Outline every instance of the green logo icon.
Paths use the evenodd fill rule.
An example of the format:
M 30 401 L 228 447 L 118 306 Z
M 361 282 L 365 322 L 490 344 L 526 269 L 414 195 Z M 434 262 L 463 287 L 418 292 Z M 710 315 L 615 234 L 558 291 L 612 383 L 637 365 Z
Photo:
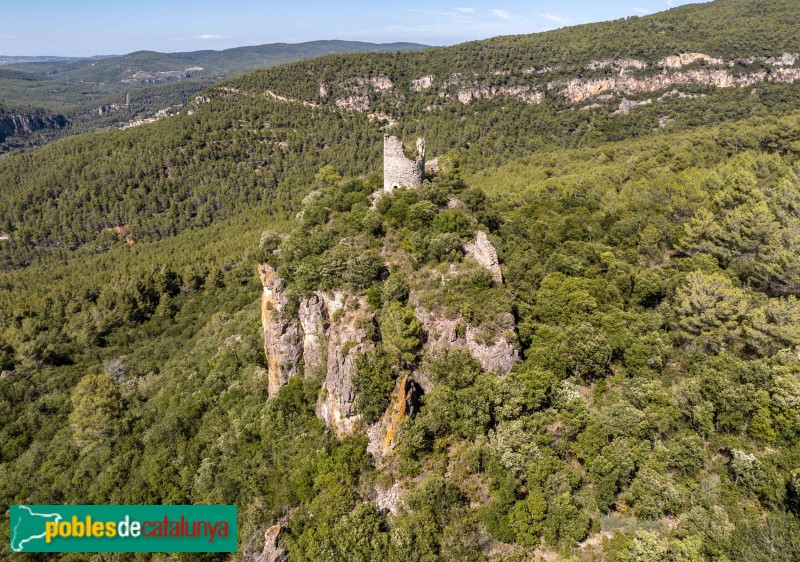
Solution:
M 46 532 L 45 526 L 48 521 L 57 524 L 61 521 L 62 517 L 59 513 L 40 513 L 29 506 L 20 505 L 18 506 L 12 506 L 12 514 L 10 524 L 10 550 L 13 552 L 32 552 L 36 551 L 36 541 L 45 542 Z

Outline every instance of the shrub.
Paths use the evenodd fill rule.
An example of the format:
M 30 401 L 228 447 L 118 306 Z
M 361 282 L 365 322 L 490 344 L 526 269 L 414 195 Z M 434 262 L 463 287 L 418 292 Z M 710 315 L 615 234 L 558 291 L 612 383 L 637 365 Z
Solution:
M 400 275 L 393 273 L 386 280 L 383 286 L 382 297 L 383 302 L 387 304 L 394 302 L 404 304 L 407 302 L 409 295 L 409 288 L 406 282 Z
M 423 333 L 422 323 L 416 318 L 413 310 L 395 302 L 386 309 L 380 324 L 381 334 L 384 348 L 397 365 L 407 365 L 413 362 L 416 357 L 415 353 L 421 344 Z
M 380 348 L 360 355 L 356 358 L 353 385 L 356 397 L 355 402 L 356 411 L 362 415 L 366 423 L 371 424 L 378 420 L 390 404 L 391 394 L 395 384 L 395 376 L 389 356 Z

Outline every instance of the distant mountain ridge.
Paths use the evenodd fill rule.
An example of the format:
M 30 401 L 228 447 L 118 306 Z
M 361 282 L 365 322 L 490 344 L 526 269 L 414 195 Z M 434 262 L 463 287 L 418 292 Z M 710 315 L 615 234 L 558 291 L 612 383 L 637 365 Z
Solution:
M 222 50 L 205 50 L 167 53 L 143 50 L 122 55 L 72 59 L 57 59 L 16 63 L 15 69 L 44 77 L 59 78 L 70 83 L 79 82 L 102 83 L 106 85 L 117 82 L 127 85 L 143 85 L 154 79 L 162 81 L 192 77 L 180 75 L 184 73 L 215 78 L 297 60 L 331 54 L 344 54 L 356 52 L 388 52 L 422 50 L 430 47 L 422 44 L 401 42 L 384 44 L 339 40 L 319 40 L 301 43 L 277 43 L 239 47 Z M 159 73 L 171 73 L 160 76 Z
M 81 57 L 40 56 L 14 56 L 0 55 L 0 65 L 18 64 L 42 62 L 65 62 L 77 60 Z
M 40 145 L 62 136 L 118 125 L 150 117 L 160 111 L 184 105 L 193 94 L 221 79 L 235 74 L 317 56 L 358 52 L 392 52 L 422 50 L 429 46 L 413 43 L 387 43 L 383 44 L 336 40 L 321 40 L 295 44 L 279 43 L 239 47 L 219 51 L 209 50 L 167 53 L 140 51 L 118 56 L 99 56 L 84 58 L 54 57 L 0 57 L 0 105 L 17 114 L 48 114 L 56 122 L 69 121 L 68 127 L 37 129 L 36 134 L 9 135 L 8 141 L 0 141 L 0 151 Z

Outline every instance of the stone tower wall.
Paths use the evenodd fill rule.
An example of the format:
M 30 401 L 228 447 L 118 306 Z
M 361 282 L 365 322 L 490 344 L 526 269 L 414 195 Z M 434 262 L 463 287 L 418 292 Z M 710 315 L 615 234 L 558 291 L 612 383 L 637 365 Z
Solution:
M 425 146 L 424 139 L 420 138 L 417 141 L 417 158 L 412 160 L 405 157 L 402 142 L 396 137 L 384 136 L 384 191 L 390 192 L 399 187 L 417 188 L 421 186 L 424 178 L 425 162 Z

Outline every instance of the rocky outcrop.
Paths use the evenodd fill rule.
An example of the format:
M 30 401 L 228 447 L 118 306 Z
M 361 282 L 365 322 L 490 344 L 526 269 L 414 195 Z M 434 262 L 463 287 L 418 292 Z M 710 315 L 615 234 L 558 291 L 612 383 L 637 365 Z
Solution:
M 376 505 L 379 509 L 388 511 L 389 513 L 396 514 L 399 508 L 402 492 L 401 484 L 399 482 L 386 489 L 376 489 L 376 495 L 374 501 Z
M 265 352 L 268 362 L 268 391 L 270 396 L 274 396 L 282 386 L 286 384 L 291 376 L 299 372 L 299 365 L 303 357 L 304 344 L 302 335 L 297 318 L 291 317 L 285 313 L 287 301 L 284 282 L 271 266 L 262 263 L 259 267 L 259 274 L 263 287 L 261 306 L 262 325 L 264 334 L 264 342 Z
M 422 323 L 427 336 L 426 349 L 462 347 L 470 351 L 484 369 L 502 375 L 507 374 L 519 359 L 519 352 L 514 332 L 515 324 L 513 315 L 506 313 L 495 319 L 496 328 L 492 338 L 487 338 L 486 328 L 469 326 L 462 318 L 447 318 L 440 314 L 435 314 L 417 307 L 415 313 Z M 430 391 L 430 385 L 422 372 L 419 377 L 419 381 L 424 391 Z
M 360 111 L 367 111 L 370 106 L 369 96 L 365 94 L 359 95 L 352 95 L 336 99 L 334 103 L 338 109 Z
M 162 119 L 176 115 L 182 106 L 178 105 L 163 108 L 150 117 L 133 119 L 120 128 L 123 130 L 139 126 L 155 122 Z
M 530 74 L 548 74 L 556 71 L 560 69 L 560 66 L 545 66 L 540 68 L 532 67 L 523 68 L 521 72 L 523 75 Z
M 39 130 L 46 129 L 59 129 L 65 127 L 68 123 L 65 117 L 61 115 L 48 115 L 40 114 L 16 115 L 0 113 L 0 142 L 11 136 L 20 137 L 27 136 Z
M 389 129 L 396 126 L 399 122 L 397 120 L 388 114 L 383 112 L 376 112 L 374 113 L 370 113 L 366 116 L 372 121 L 377 120 L 386 122 L 384 128 Z
M 263 264 L 258 267 L 263 289 L 261 310 L 265 352 L 268 362 L 268 392 L 273 397 L 291 377 L 299 373 L 302 363 L 305 374 L 324 367 L 325 378 L 320 400 L 317 406 L 317 415 L 340 436 L 351 432 L 359 418 L 354 411 L 354 392 L 352 383 L 356 357 L 375 346 L 368 337 L 369 329 L 374 322 L 373 314 L 365 312 L 367 303 L 363 297 L 352 297 L 346 304 L 344 294 L 338 291 L 331 294 L 318 291 L 308 297 L 300 297 L 296 316 L 287 313 L 286 308 L 288 304 L 284 282 L 271 266 Z
M 682 53 L 680 54 L 666 57 L 657 62 L 657 65 L 663 68 L 674 69 L 679 69 L 685 66 L 689 65 L 698 61 L 702 61 L 710 65 L 721 65 L 725 62 L 721 59 L 715 58 L 703 53 Z
M 632 109 L 638 106 L 644 105 L 648 105 L 652 103 L 652 99 L 648 99 L 643 101 L 638 101 L 628 100 L 627 98 L 623 98 L 620 103 L 619 107 L 613 114 L 618 114 L 627 115 L 630 111 Z
M 369 311 L 365 297 L 345 297 L 340 291 L 332 294 L 321 292 L 300 299 L 297 317 L 286 314 L 287 299 L 284 282 L 270 266 L 263 264 L 258 268 L 263 287 L 262 300 L 262 318 L 265 350 L 268 360 L 269 395 L 274 396 L 290 377 L 300 372 L 300 365 L 304 364 L 306 373 L 314 369 L 324 368 L 325 377 L 316 408 L 317 415 L 340 437 L 353 432 L 361 419 L 354 409 L 355 395 L 353 380 L 357 358 L 376 346 L 369 336 L 375 326 L 374 313 Z M 519 358 L 512 315 L 508 313 L 495 318 L 491 328 L 469 326 L 460 318 L 449 318 L 417 308 L 416 313 L 425 331 L 427 349 L 461 346 L 470 351 L 484 369 L 503 375 L 509 372 Z M 404 419 L 416 413 L 423 390 L 429 390 L 424 372 L 402 378 L 395 392 L 392 404 L 379 422 L 368 428 L 369 443 L 368 450 L 379 461 L 392 451 L 398 429 Z
M 460 199 L 452 197 L 448 199 L 447 206 L 450 209 L 458 209 L 467 212 L 469 207 Z
M 479 362 L 483 369 L 502 375 L 508 374 L 519 359 L 519 352 L 514 334 L 515 321 L 512 314 L 506 313 L 495 319 L 500 328 L 499 333 L 494 334 L 494 340 L 490 343 L 486 343 L 485 335 L 478 329 L 468 326 L 465 331 L 466 347 Z
M 783 53 L 782 55 L 775 57 L 770 57 L 763 59 L 765 63 L 771 66 L 794 66 L 800 58 L 800 54 L 796 53 Z
M 388 76 L 382 75 L 373 77 L 363 77 L 352 79 L 343 83 L 339 84 L 340 89 L 345 94 L 333 101 L 336 107 L 343 110 L 366 112 L 370 107 L 370 92 L 384 93 L 393 89 L 394 84 Z M 326 98 L 332 89 L 328 84 L 322 83 L 319 90 L 321 98 Z
M 467 243 L 464 247 L 467 256 L 475 260 L 490 272 L 495 283 L 501 284 L 503 280 L 498 258 L 495 249 L 483 231 L 477 231 L 476 243 Z
M 286 562 L 287 556 L 285 549 L 281 548 L 278 543 L 280 535 L 283 529 L 281 525 L 272 525 L 266 531 L 264 537 L 264 547 L 262 552 L 259 556 L 255 558 L 255 562 Z
M 393 88 L 393 82 L 387 75 L 380 75 L 374 77 L 357 79 L 357 84 L 364 86 L 369 86 L 378 91 L 385 91 Z
M 548 83 L 548 90 L 560 91 L 570 102 L 578 102 L 595 97 L 605 92 L 615 91 L 621 94 L 634 94 L 654 92 L 682 85 L 695 85 L 712 86 L 720 88 L 745 87 L 765 82 L 792 83 L 800 78 L 800 68 L 794 67 L 799 57 L 795 54 L 786 53 L 779 57 L 751 57 L 747 59 L 725 61 L 702 53 L 684 53 L 663 58 L 653 65 L 661 70 L 661 74 L 652 75 L 634 75 L 631 71 L 644 69 L 647 65 L 641 61 L 628 60 L 614 61 L 594 61 L 588 65 L 587 69 L 596 70 L 610 67 L 616 71 L 617 75 L 586 79 L 577 78 L 565 81 L 556 81 Z M 741 63 L 747 65 L 756 62 L 764 63 L 771 68 L 765 69 L 760 68 L 750 72 L 732 72 L 729 68 Z M 686 68 L 699 62 L 704 63 L 691 68 Z
M 369 112 L 372 107 L 402 106 L 408 95 L 432 90 L 442 102 L 423 106 L 425 111 L 439 111 L 447 101 L 456 100 L 463 104 L 502 97 L 513 98 L 532 105 L 541 103 L 547 94 L 561 96 L 574 104 L 614 92 L 619 98 L 664 91 L 677 87 L 693 85 L 723 88 L 748 87 L 761 83 L 793 83 L 800 80 L 800 53 L 786 53 L 776 56 L 752 56 L 726 60 L 704 53 L 693 52 L 673 54 L 651 62 L 631 57 L 590 61 L 581 68 L 571 69 L 574 78 L 564 78 L 565 68 L 558 66 L 515 68 L 493 68 L 484 72 L 464 72 L 438 77 L 433 72 L 411 79 L 406 87 L 399 87 L 390 76 L 352 77 L 335 83 L 319 82 L 319 96 L 341 110 Z M 309 107 L 318 107 L 314 102 L 290 98 L 268 91 L 264 93 L 282 101 L 302 103 Z M 601 106 L 586 105 L 581 109 L 595 109 Z M 234 91 L 228 87 L 219 87 L 219 91 Z M 378 112 L 373 117 L 384 119 Z
M 605 59 L 607 60 L 592 61 L 586 65 L 586 69 L 595 71 L 601 69 L 610 68 L 620 73 L 625 73 L 631 70 L 640 70 L 644 69 L 649 65 L 644 61 L 633 59 Z
M 531 86 L 503 86 L 481 85 L 473 85 L 457 91 L 457 99 L 464 104 L 468 104 L 478 100 L 490 100 L 499 96 L 503 96 L 516 98 L 526 103 L 533 105 L 539 104 L 544 99 L 544 94 Z
M 327 351 L 327 335 L 328 315 L 324 297 L 322 293 L 318 292 L 307 298 L 301 298 L 298 315 L 303 337 L 303 359 L 306 370 L 317 368 L 323 364 Z
M 367 338 L 369 326 L 374 322 L 373 316 L 365 311 L 367 301 L 362 297 L 351 297 L 350 306 L 342 310 L 340 314 L 331 312 L 331 319 L 338 319 L 330 325 L 328 337 L 327 368 L 321 399 L 317 406 L 316 413 L 337 435 L 342 436 L 352 432 L 360 417 L 354 410 L 355 395 L 352 383 L 356 358 L 361 354 L 373 348 L 375 344 Z
M 412 92 L 419 92 L 426 89 L 431 87 L 433 84 L 435 79 L 435 75 L 429 74 L 413 80 L 411 82 L 410 88 Z
M 447 90 L 452 87 L 458 87 L 454 97 L 464 104 L 469 104 L 478 100 L 490 100 L 502 96 L 516 98 L 526 103 L 533 105 L 539 104 L 544 98 L 544 93 L 532 85 L 516 85 L 512 86 L 487 83 L 481 80 L 465 81 L 461 74 L 454 74 L 444 81 L 443 86 L 444 90 L 439 92 L 439 96 L 443 98 L 451 98 L 451 93 Z
M 616 79 L 612 77 L 602 78 L 586 80 L 574 79 L 566 82 L 562 91 L 563 95 L 573 102 L 579 102 L 613 89 L 616 83 Z M 556 89 L 559 84 L 552 82 L 548 84 L 548 89 Z

